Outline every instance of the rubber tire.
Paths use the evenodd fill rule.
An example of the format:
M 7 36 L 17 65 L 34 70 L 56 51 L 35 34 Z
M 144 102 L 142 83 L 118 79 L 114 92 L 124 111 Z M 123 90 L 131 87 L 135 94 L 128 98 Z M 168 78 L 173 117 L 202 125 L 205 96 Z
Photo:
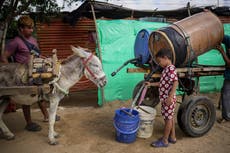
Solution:
M 159 97 L 158 87 L 150 87 L 149 90 L 148 88 L 144 99 L 142 103 L 141 104 L 141 105 L 153 107 L 153 108 L 160 102 Z M 138 83 L 137 84 L 134 89 L 133 92 L 133 100 L 135 97 L 142 85 L 144 81 L 145 80 L 141 81 Z M 138 105 L 141 94 L 138 98 L 137 103 L 136 101 L 136 105 Z
M 203 96 L 191 96 L 187 101 L 183 102 L 178 111 L 178 115 L 177 118 L 179 127 L 181 128 L 184 133 L 192 137 L 198 137 L 202 136 L 208 132 L 212 127 L 215 122 L 216 118 L 216 114 L 215 107 L 211 100 L 207 97 Z
M 180 104 L 177 114 L 177 121 L 178 125 L 183 132 L 185 129 L 182 119 L 182 114 L 184 113 L 185 109 L 185 108 L 188 104 L 190 101 L 189 100 L 185 100 Z

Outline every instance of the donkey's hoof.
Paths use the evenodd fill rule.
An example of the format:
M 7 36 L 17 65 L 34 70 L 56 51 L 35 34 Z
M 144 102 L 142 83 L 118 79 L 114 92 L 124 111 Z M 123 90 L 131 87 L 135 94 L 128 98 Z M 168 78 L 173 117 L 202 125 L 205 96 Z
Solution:
M 61 136 L 58 134 L 53 136 L 56 138 L 59 138 Z
M 4 139 L 8 140 L 8 141 L 16 139 L 15 138 L 15 136 L 13 135 L 9 136 L 4 136 Z
M 58 143 L 58 141 L 54 140 L 48 142 L 50 143 L 48 144 L 53 145 L 57 145 Z
M 59 138 L 60 137 L 59 133 L 55 132 L 54 134 L 54 138 Z
M 14 140 L 15 139 L 15 135 L 12 133 L 4 133 L 1 137 L 6 140 Z

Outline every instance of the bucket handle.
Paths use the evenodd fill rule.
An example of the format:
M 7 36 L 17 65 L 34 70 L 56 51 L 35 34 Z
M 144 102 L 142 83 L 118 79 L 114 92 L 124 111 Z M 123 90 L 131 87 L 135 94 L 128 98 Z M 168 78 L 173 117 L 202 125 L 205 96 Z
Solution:
M 143 111 L 148 114 L 152 114 L 143 108 L 139 106 L 137 106 L 137 109 L 141 109 Z
M 131 113 L 126 111 L 127 110 L 121 109 L 121 111 L 128 115 L 132 117 L 136 117 Z
M 133 134 L 134 133 L 139 129 L 140 125 L 138 122 L 138 127 L 134 130 L 130 132 L 127 132 L 121 131 L 116 125 L 114 121 L 113 124 L 116 130 L 121 133 L 126 134 Z

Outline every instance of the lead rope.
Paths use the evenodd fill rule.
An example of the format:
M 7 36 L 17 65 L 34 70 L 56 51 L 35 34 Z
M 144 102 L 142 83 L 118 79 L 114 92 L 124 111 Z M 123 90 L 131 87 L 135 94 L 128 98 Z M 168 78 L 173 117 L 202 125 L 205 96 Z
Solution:
M 50 85 L 54 85 L 53 86 L 52 94 L 55 94 L 57 91 L 57 89 L 61 91 L 63 94 L 68 95 L 69 94 L 69 90 L 67 90 L 61 87 L 57 82 L 58 81 L 59 81 L 61 74 L 61 70 L 60 72 L 61 68 L 61 63 L 59 66 L 59 71 L 58 76 L 53 79 L 53 80 L 49 82 Z

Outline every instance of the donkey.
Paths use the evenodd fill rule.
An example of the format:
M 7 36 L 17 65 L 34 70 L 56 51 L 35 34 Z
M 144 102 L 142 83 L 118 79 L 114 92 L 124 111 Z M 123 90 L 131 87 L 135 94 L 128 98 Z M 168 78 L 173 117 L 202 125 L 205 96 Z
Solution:
M 49 113 L 49 128 L 48 137 L 50 145 L 54 145 L 59 142 L 55 139 L 58 137 L 58 133 L 54 131 L 55 118 L 57 109 L 60 101 L 64 96 L 68 94 L 70 88 L 80 80 L 83 75 L 84 75 L 95 84 L 100 88 L 104 87 L 107 82 L 105 74 L 102 69 L 101 61 L 96 56 L 91 53 L 85 51 L 83 48 L 79 47 L 78 48 L 71 46 L 72 52 L 73 50 L 73 55 L 69 56 L 67 59 L 63 60 L 60 66 L 60 74 L 57 78 L 50 82 L 50 86 L 52 86 L 52 91 L 49 93 L 42 96 L 44 99 L 50 102 Z M 4 100 L 0 100 L 0 127 L 2 131 L 5 138 L 10 139 L 14 138 L 14 134 L 9 130 L 2 120 L 2 116 L 5 109 L 8 103 Z M 20 104 L 25 104 L 24 100 L 25 101 L 30 102 L 30 105 L 34 103 L 38 100 L 36 96 L 24 95 L 13 95 L 9 98 L 12 98 L 16 102 Z M 10 74 L 14 75 L 13 73 Z

